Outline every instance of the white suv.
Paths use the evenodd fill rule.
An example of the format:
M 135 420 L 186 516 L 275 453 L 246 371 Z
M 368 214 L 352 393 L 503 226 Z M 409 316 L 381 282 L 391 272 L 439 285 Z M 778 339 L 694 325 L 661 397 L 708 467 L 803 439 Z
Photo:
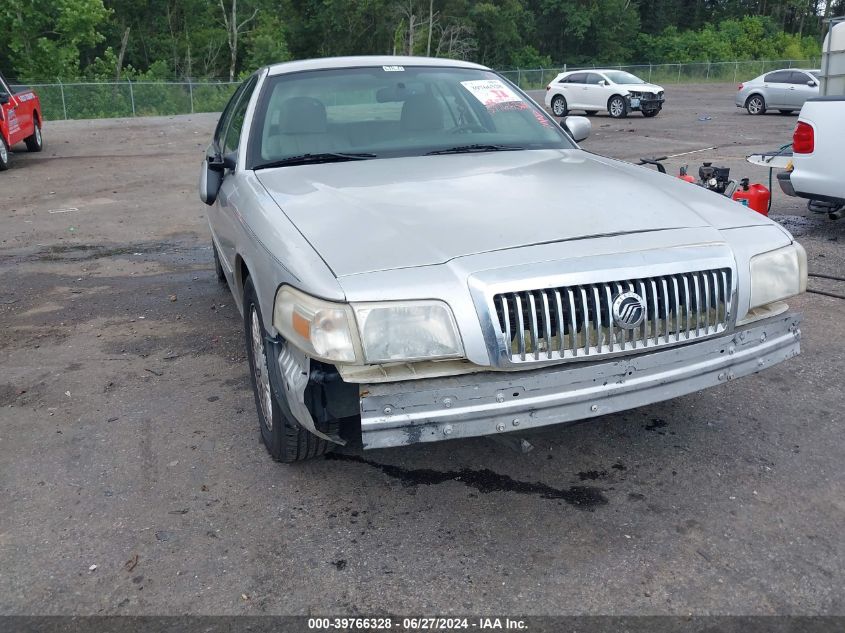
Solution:
M 628 72 L 617 70 L 572 71 L 559 74 L 546 88 L 545 105 L 558 117 L 565 117 L 570 110 L 585 110 L 589 116 L 605 110 L 614 118 L 625 118 L 630 111 L 640 110 L 645 117 L 655 117 L 662 108 L 664 101 L 664 89 L 660 86 L 648 83 Z

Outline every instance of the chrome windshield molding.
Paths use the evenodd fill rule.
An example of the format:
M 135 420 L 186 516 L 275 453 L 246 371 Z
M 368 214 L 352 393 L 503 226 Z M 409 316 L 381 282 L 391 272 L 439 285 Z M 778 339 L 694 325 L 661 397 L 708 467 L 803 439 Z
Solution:
M 735 325 L 736 285 L 736 267 L 733 255 L 724 244 L 622 254 L 613 258 L 613 268 L 608 268 L 608 258 L 589 257 L 479 272 L 469 277 L 469 285 L 492 365 L 497 368 L 512 369 L 623 355 L 699 340 L 732 331 Z M 615 299 L 626 293 L 639 297 L 642 316 L 623 328 L 612 306 Z

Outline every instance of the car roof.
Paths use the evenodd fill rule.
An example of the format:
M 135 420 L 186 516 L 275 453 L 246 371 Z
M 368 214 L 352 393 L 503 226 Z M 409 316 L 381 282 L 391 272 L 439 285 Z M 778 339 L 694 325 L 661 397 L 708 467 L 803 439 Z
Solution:
M 796 71 L 809 73 L 816 72 L 816 73 L 821 72 L 819 69 L 810 69 L 791 67 L 793 68 L 784 68 L 767 71 L 759 76 L 764 76 L 774 72 L 792 71 Z
M 268 66 L 268 74 L 272 76 L 303 71 L 364 67 L 393 66 L 413 66 L 470 68 L 484 70 L 489 70 L 489 68 L 475 63 L 443 58 L 414 57 L 410 56 L 348 56 L 310 59 L 279 63 Z

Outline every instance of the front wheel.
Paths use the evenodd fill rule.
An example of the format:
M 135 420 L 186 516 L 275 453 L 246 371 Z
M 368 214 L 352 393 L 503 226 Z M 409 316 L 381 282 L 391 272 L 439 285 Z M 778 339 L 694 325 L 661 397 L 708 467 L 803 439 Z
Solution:
M 611 117 L 619 119 L 627 117 L 628 113 L 628 106 L 626 100 L 622 97 L 617 95 L 611 98 L 608 103 L 608 111 Z
M 325 454 L 332 448 L 332 444 L 308 431 L 295 420 L 290 410 L 279 373 L 271 368 L 270 363 L 276 362 L 280 346 L 269 338 L 265 331 L 256 292 L 250 277 L 244 282 L 244 319 L 246 348 L 262 440 L 273 459 L 287 463 L 305 460 Z
M 29 152 L 41 152 L 44 146 L 42 132 L 39 120 L 35 120 L 33 134 L 23 140 L 24 141 Z
M 0 135 L 0 171 L 4 171 L 10 168 L 10 153 L 8 148 L 4 139 Z
M 648 109 L 642 110 L 642 115 L 647 118 L 651 118 L 656 116 L 660 112 L 660 108 L 655 108 L 653 109 Z
M 759 95 L 753 95 L 746 101 L 746 108 L 749 114 L 754 115 L 760 115 L 765 114 L 766 110 L 765 100 Z
M 567 103 L 565 99 L 562 95 L 557 95 L 552 99 L 551 104 L 552 111 L 555 116 L 562 117 L 566 116 L 568 112 L 568 107 Z

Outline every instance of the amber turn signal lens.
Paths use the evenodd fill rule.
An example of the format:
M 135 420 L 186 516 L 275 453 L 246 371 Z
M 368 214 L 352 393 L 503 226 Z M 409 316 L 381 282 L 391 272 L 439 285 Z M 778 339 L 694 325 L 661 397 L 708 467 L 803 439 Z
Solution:
M 296 311 L 293 311 L 292 316 L 292 326 L 295 332 L 305 339 L 310 340 L 311 333 L 310 332 L 310 322 Z

